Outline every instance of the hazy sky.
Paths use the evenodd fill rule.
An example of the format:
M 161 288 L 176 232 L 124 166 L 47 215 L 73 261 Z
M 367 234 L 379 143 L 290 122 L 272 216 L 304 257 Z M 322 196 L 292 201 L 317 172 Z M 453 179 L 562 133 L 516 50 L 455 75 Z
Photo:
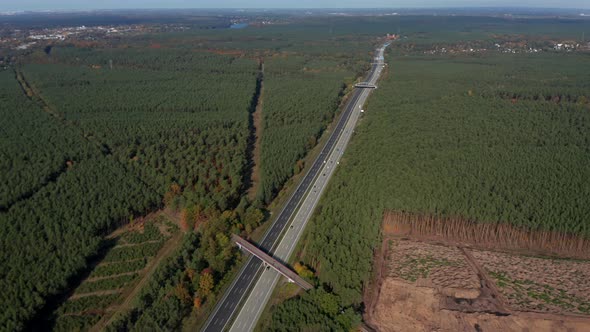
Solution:
M 0 0 L 0 10 L 44 10 L 59 9 L 72 10 L 131 8 L 331 8 L 412 7 L 448 7 L 465 6 L 470 7 L 481 6 L 492 7 L 507 6 L 530 7 L 571 8 L 590 8 L 590 0 L 521 0 L 517 1 L 511 0 L 391 0 L 254 0 L 247 1 L 241 0 Z
M 451 0 L 355 0 L 253 0 L 249 1 L 237 0 L 0 0 L 0 10 L 37 10 L 60 9 L 111 9 L 122 8 L 353 8 L 414 7 L 455 7 L 459 6 L 468 7 L 539 7 L 562 8 L 590 8 L 590 0 Z

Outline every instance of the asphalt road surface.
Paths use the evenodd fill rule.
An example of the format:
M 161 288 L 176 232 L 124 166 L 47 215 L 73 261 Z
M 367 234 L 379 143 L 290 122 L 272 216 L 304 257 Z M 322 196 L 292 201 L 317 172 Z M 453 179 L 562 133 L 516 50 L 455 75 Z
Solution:
M 302 232 L 307 221 L 310 217 L 352 134 L 362 107 L 369 93 L 369 89 L 356 89 L 351 97 L 324 147 L 303 179 L 260 242 L 259 247 L 277 259 L 286 261 L 292 252 Z M 277 282 L 279 275 L 276 271 L 264 268 L 262 262 L 257 258 L 250 256 L 246 263 L 225 293 L 206 322 L 202 331 L 223 331 L 229 324 L 235 312 L 239 309 L 241 301 L 246 300 L 231 328 L 232 331 L 248 331 L 252 330 Z M 383 52 L 387 44 L 378 49 L 375 59 L 366 81 L 372 84 L 376 82 L 383 68 Z M 294 215 L 293 222 L 289 223 Z M 283 232 L 285 236 L 281 239 Z

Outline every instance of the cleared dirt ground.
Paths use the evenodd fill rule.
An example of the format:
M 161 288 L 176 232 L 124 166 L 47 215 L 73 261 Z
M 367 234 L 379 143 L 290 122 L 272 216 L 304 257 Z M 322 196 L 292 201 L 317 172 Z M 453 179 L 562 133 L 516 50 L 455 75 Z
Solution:
M 512 255 L 505 253 L 475 250 L 470 250 L 471 254 L 482 266 L 495 283 L 510 307 L 520 311 L 532 311 L 556 313 L 590 314 L 590 262 L 542 258 L 517 255 Z
M 381 253 L 377 254 L 377 279 L 372 293 L 367 292 L 365 322 L 378 331 L 590 331 L 590 316 L 586 316 L 590 294 L 588 286 L 590 262 L 530 257 L 422 241 L 397 238 L 386 238 Z

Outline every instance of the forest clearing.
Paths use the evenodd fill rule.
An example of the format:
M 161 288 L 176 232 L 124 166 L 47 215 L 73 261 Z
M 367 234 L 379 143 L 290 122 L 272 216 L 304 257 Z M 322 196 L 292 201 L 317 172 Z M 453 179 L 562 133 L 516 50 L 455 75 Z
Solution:
M 520 331 L 527 329 L 538 331 L 586 331 L 590 326 L 590 260 L 583 260 L 527 255 L 520 251 L 516 252 L 498 246 L 495 250 L 488 245 L 475 242 L 458 242 L 435 233 L 431 236 L 408 235 L 384 227 L 382 247 L 375 252 L 374 278 L 365 293 L 365 302 L 367 306 L 364 317 L 366 322 L 378 331 L 429 331 L 438 329 L 448 331 L 486 331 L 493 330 Z

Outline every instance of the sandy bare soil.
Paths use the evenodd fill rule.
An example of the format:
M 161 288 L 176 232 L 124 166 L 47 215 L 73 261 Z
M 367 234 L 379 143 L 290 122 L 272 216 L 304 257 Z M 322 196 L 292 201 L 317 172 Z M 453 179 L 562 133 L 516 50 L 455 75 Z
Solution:
M 531 311 L 529 307 L 515 306 L 511 299 L 507 280 L 528 280 L 530 288 L 525 289 L 540 292 L 539 287 L 546 291 L 550 287 L 559 290 L 557 283 L 561 282 L 570 289 L 565 294 L 558 291 L 559 300 L 579 298 L 583 302 L 590 294 L 587 286 L 590 282 L 586 262 L 544 259 L 511 255 L 485 251 L 467 250 L 456 246 L 397 239 L 386 239 L 388 246 L 383 264 L 382 278 L 376 285 L 380 287 L 373 298 L 367 299 L 368 309 L 364 317 L 367 324 L 379 331 L 590 331 L 590 317 L 563 315 L 558 313 L 581 313 L 578 309 L 574 310 L 551 297 L 540 298 L 551 302 L 553 310 Z M 499 280 L 496 275 L 501 275 L 504 279 Z
M 440 304 L 443 296 L 431 287 L 419 287 L 412 283 L 387 277 L 382 286 L 381 292 L 376 306 L 374 315 L 369 323 L 379 331 L 499 331 L 528 331 L 532 332 L 551 331 L 590 331 L 590 320 L 572 319 L 566 321 L 558 319 L 548 319 L 541 317 L 531 317 L 524 315 L 514 314 L 506 316 L 501 316 L 485 313 L 471 313 L 442 309 Z

